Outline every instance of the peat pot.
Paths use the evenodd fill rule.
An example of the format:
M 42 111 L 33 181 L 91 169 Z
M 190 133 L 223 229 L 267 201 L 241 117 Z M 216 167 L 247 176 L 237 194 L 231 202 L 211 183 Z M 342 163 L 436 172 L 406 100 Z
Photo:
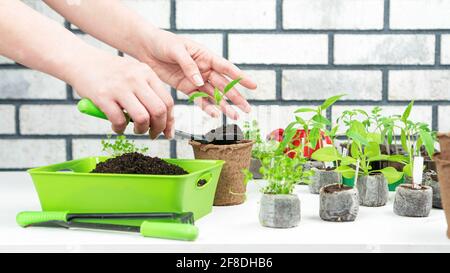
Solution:
M 378 207 L 383 206 L 387 203 L 389 195 L 388 185 L 387 181 L 384 176 L 385 175 L 379 174 L 364 176 L 359 176 L 356 185 L 357 190 L 359 194 L 359 201 L 360 205 L 370 207 Z
M 300 205 L 300 201 L 297 195 L 293 194 L 263 194 L 261 199 L 260 204 L 259 220 L 261 225 L 265 227 L 278 228 L 291 228 L 296 226 L 299 224 L 301 216 Z
M 394 205 L 394 213 L 400 216 L 415 217 L 428 217 L 432 206 L 432 201 L 433 195 L 431 186 L 420 185 L 416 185 L 417 189 L 411 184 L 403 184 L 397 187 L 395 196 Z
M 262 164 L 260 160 L 259 159 L 251 158 L 250 166 L 249 170 L 253 175 L 253 179 L 262 179 L 262 174 L 260 173 L 260 169 L 262 166 Z
M 441 196 L 442 205 L 445 212 L 446 217 L 448 225 L 450 224 L 450 156 L 446 157 L 445 158 L 442 154 L 438 154 L 434 156 L 437 165 L 439 185 L 440 186 Z M 450 229 L 447 229 L 447 236 L 450 240 Z M 442 143 L 441 146 L 442 148 Z
M 340 184 L 333 184 L 322 187 L 320 191 L 320 216 L 322 220 L 336 222 L 350 222 L 355 220 L 358 214 L 359 208 L 359 199 L 357 189 Z
M 249 140 L 244 140 L 234 144 L 226 145 L 204 144 L 194 141 L 190 141 L 190 145 L 193 147 L 195 159 L 221 160 L 225 161 L 218 183 L 215 194 L 214 203 L 215 206 L 222 206 L 237 205 L 243 203 L 246 198 L 246 186 L 244 182 L 245 174 L 241 171 L 244 169 L 248 169 L 250 165 L 251 155 L 253 142 Z
M 313 168 L 314 174 L 310 179 L 309 188 L 310 192 L 314 194 L 319 194 L 321 188 L 328 185 L 335 184 L 341 184 L 342 182 L 342 175 L 334 170 L 336 168 L 319 169 L 321 168 Z

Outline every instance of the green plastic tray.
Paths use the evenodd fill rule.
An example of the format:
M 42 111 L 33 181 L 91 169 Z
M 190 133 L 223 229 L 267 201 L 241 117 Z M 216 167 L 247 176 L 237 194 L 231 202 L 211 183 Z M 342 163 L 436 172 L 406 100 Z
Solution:
M 97 174 L 90 173 L 97 163 L 107 160 L 109 157 L 90 157 L 28 170 L 31 176 L 38 194 L 43 211 L 68 211 L 72 213 L 115 213 L 138 212 L 193 212 L 196 220 L 211 212 L 217 184 L 224 161 L 212 160 L 164 159 L 168 162 L 175 164 L 185 169 L 190 174 L 172 176 L 162 175 Z M 207 181 L 203 186 L 196 185 L 201 178 Z

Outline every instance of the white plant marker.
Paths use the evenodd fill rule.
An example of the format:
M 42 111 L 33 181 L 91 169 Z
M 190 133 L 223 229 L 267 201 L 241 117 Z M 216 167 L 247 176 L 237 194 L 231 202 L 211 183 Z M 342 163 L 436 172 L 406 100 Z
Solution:
M 420 188 L 420 186 L 422 183 L 423 176 L 423 172 L 424 158 L 420 156 L 416 157 L 414 157 L 413 162 L 413 187 L 416 188 Z
M 342 156 L 345 157 L 348 155 L 348 151 L 347 148 L 343 147 L 342 150 Z
M 360 164 L 360 159 L 358 159 L 356 163 L 355 176 L 354 185 L 356 186 L 357 181 L 358 183 L 358 179 Z

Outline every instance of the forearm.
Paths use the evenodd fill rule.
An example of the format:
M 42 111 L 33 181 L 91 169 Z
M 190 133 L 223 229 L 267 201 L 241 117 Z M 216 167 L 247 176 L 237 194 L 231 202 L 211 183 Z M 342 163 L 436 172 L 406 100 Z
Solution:
M 41 15 L 19 1 L 13 0 L 0 1 L 0 54 L 10 58 L 26 66 L 46 73 L 54 76 L 66 82 L 71 83 L 73 75 L 77 75 L 76 70 L 81 68 L 84 57 L 91 56 L 96 49 L 86 44 L 69 31 L 59 24 Z
M 72 23 L 76 25 L 85 32 L 110 45 L 115 48 L 132 56 L 138 58 L 145 54 L 145 45 L 159 30 L 136 13 L 117 0 L 82 0 L 79 5 L 68 4 L 67 1 L 55 0 L 43 0 L 50 6 Z

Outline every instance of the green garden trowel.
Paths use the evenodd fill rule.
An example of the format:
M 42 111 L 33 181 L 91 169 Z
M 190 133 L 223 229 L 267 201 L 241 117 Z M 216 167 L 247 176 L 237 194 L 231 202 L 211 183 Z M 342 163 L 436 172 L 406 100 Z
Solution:
M 175 130 L 175 137 L 182 139 L 189 139 L 197 141 L 204 144 L 214 143 L 215 144 L 232 144 L 236 142 L 244 139 L 244 135 L 238 125 L 232 124 L 227 125 L 219 127 L 211 131 L 204 135 L 200 135 L 192 134 L 178 130 Z M 91 116 L 106 120 L 108 119 L 104 112 L 102 112 L 90 99 L 84 98 L 78 102 L 77 107 L 80 112 Z M 128 121 L 132 122 L 132 120 L 127 113 L 123 112 L 125 116 Z
M 16 220 L 18 224 L 22 227 L 38 226 L 43 227 L 61 227 L 71 229 L 88 229 L 130 232 L 140 233 L 143 237 L 149 237 L 178 240 L 192 241 L 196 239 L 198 235 L 198 228 L 194 226 L 194 218 L 192 212 L 184 213 L 115 213 L 103 214 L 89 213 L 83 214 L 63 212 L 22 212 L 17 215 Z M 137 220 L 136 225 L 112 223 L 108 221 L 127 220 Z

